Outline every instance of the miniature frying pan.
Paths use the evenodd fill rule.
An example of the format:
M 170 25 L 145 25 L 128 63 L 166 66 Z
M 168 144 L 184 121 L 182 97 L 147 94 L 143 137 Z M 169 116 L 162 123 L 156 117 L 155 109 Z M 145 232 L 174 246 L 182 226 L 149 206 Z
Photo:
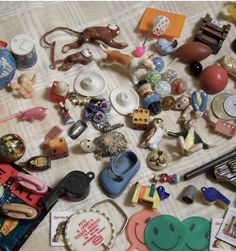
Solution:
M 88 195 L 90 187 L 90 182 L 94 179 L 95 175 L 93 172 L 89 172 L 86 174 L 80 171 L 72 171 L 64 177 L 52 191 L 42 202 L 46 209 L 49 210 L 57 201 L 60 197 L 65 195 L 69 197 L 72 201 L 77 201 L 85 199 Z
M 137 249 L 140 250 L 144 251 L 148 251 L 148 249 L 145 244 L 144 241 L 144 231 L 146 227 L 146 226 L 151 219 L 159 215 L 160 214 L 156 211 L 144 209 L 144 210 L 138 212 L 131 216 L 127 225 L 126 230 L 127 237 L 131 245 L 127 251 L 133 251 Z

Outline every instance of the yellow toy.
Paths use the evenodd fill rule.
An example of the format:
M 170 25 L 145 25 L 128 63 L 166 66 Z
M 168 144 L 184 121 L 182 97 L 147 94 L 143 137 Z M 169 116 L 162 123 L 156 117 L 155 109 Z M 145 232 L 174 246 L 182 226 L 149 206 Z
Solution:
M 144 186 L 138 182 L 136 183 L 135 184 L 135 191 L 131 201 L 132 201 L 133 204 L 137 204 L 140 200 L 141 201 L 152 203 L 152 208 L 153 210 L 157 210 L 157 208 L 160 202 L 160 198 L 156 189 L 155 184 L 153 184 L 149 187 L 150 186 Z
M 235 20 L 236 22 L 236 6 L 234 4 L 230 4 L 228 5 L 227 6 L 227 11 Z

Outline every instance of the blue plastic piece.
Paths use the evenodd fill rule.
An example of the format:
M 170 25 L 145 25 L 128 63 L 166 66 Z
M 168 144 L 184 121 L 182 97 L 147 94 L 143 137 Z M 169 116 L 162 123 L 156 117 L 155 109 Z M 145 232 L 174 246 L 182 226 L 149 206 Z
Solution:
M 207 187 L 202 187 L 201 190 L 203 194 L 204 199 L 208 202 L 210 203 L 214 203 L 218 202 L 224 207 L 228 207 L 228 205 L 232 202 L 221 193 L 216 189 L 213 187 L 205 188 Z
M 115 198 L 121 195 L 124 190 L 132 178 L 138 171 L 140 168 L 140 161 L 135 153 L 131 151 L 126 151 L 117 156 L 112 158 L 109 167 L 108 167 L 101 172 L 100 179 L 100 183 L 108 197 Z
M 155 196 L 154 195 L 155 189 L 155 184 L 151 184 L 149 195 L 151 197 Z
M 194 110 L 194 111 L 198 111 L 203 112 L 206 110 L 207 106 L 208 99 L 208 95 L 205 91 L 201 90 L 197 90 L 193 92 L 191 96 L 191 104 Z
M 158 186 L 157 189 L 158 194 L 161 200 L 167 199 L 170 195 L 170 194 L 166 192 L 164 187 L 162 186 Z

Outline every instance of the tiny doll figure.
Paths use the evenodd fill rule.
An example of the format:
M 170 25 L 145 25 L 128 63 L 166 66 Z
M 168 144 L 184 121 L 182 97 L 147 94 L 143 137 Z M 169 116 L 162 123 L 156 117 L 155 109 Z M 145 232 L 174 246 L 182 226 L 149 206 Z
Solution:
M 196 132 L 197 122 L 197 120 L 195 119 L 191 119 L 187 124 L 187 128 L 182 131 L 177 133 L 171 132 L 169 131 L 167 134 L 172 137 L 177 137 L 178 139 L 179 146 L 183 155 L 187 156 L 201 149 L 208 149 L 213 146 L 206 144 Z
M 60 109 L 61 107 L 61 112 L 63 116 L 64 122 L 64 124 L 69 124 L 74 122 L 74 120 L 69 113 L 69 110 L 67 106 L 62 102 L 60 102 L 59 105 Z

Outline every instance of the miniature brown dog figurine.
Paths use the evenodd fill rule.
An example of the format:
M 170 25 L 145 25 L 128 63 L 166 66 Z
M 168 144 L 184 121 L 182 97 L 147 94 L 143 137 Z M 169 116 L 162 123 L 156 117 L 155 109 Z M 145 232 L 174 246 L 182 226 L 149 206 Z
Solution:
M 127 67 L 128 70 L 130 74 L 133 84 L 135 85 L 137 84 L 139 80 L 137 78 L 135 74 L 136 70 L 141 67 L 145 67 L 145 68 L 154 70 L 155 68 L 155 64 L 154 66 L 153 62 L 148 58 L 153 55 L 154 54 L 151 55 L 147 58 L 141 59 L 142 60 L 133 57 L 127 54 L 121 53 L 120 51 L 116 50 L 110 50 L 105 47 L 101 44 L 100 45 L 101 49 L 107 54 L 107 57 L 98 63 L 100 67 L 102 70 L 104 65 L 119 64 L 124 66 Z
M 52 62 L 51 68 L 54 70 L 57 64 L 61 64 L 58 68 L 58 70 L 62 71 L 66 71 L 70 69 L 71 69 L 72 66 L 78 63 L 81 64 L 86 65 L 92 61 L 93 59 L 91 51 L 89 49 L 85 49 L 70 55 L 65 58 L 66 59 L 56 60 L 53 64 Z
M 115 41 L 114 40 L 115 37 L 120 34 L 120 29 L 118 25 L 114 25 L 108 24 L 106 28 L 101 26 L 97 27 L 92 27 L 86 28 L 82 33 L 81 31 L 78 40 L 72 43 L 67 44 L 63 46 L 62 51 L 64 53 L 68 52 L 70 49 L 74 49 L 78 48 L 84 44 L 84 43 L 88 43 L 93 42 L 96 40 L 103 42 L 111 47 L 119 49 L 123 49 L 129 45 L 126 43 L 119 43 Z

